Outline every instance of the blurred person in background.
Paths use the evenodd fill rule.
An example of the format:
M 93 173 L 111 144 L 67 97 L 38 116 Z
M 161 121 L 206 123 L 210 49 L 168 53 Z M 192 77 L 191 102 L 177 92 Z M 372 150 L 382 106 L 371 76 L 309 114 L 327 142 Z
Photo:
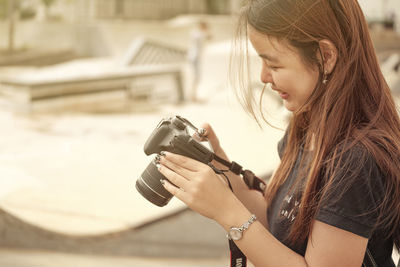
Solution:
M 180 155 L 167 152 L 160 158 L 159 171 L 170 181 L 162 181 L 165 188 L 195 211 L 216 221 L 228 232 L 230 237 L 255 266 L 322 266 L 326 267 L 349 266 L 395 266 L 391 256 L 394 243 L 399 249 L 400 241 L 400 120 L 389 88 L 381 72 L 365 19 L 357 0 L 249 0 L 242 10 L 239 26 L 240 32 L 250 41 L 262 60 L 261 80 L 279 94 L 292 116 L 283 138 L 277 146 L 281 161 L 263 195 L 248 188 L 240 177 L 230 173 L 226 175 L 233 189 L 233 193 L 221 175 L 216 174 L 210 166 Z M 258 121 L 257 110 L 261 110 L 251 88 L 242 87 L 242 103 Z M 211 126 L 206 123 L 202 125 L 215 153 L 224 159 L 229 160 Z M 224 169 L 216 162 L 215 167 Z M 242 76 L 248 76 L 243 69 Z
M 211 39 L 211 34 L 210 36 L 208 24 L 204 21 L 199 21 L 196 26 L 191 32 L 190 37 L 190 45 L 187 57 L 191 67 L 192 77 L 192 82 L 190 94 L 189 99 L 195 103 L 198 99 L 198 89 L 201 76 L 202 60 L 204 47 L 207 40 Z

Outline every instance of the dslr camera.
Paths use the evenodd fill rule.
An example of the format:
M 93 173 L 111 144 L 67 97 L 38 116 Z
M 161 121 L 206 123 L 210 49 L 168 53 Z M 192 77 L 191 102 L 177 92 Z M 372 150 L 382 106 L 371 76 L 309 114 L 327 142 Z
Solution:
M 146 155 L 156 154 L 160 154 L 161 151 L 167 151 L 189 157 L 206 164 L 210 163 L 214 157 L 214 153 L 204 145 L 194 139 L 192 135 L 190 134 L 189 129 L 195 130 L 198 134 L 198 129 L 186 119 L 179 116 L 175 116 L 171 118 L 162 119 L 153 131 L 144 146 L 144 151 Z M 160 181 L 160 179 L 168 179 L 158 171 L 156 164 L 156 158 L 154 158 L 146 168 L 136 182 L 136 189 L 142 196 L 152 203 L 160 207 L 165 206 L 169 202 L 173 195 L 168 192 L 163 186 Z

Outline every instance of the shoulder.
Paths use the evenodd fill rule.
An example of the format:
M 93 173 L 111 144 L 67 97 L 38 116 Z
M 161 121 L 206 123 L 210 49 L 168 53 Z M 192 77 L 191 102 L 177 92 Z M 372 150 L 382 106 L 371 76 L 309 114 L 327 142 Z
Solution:
M 355 198 L 364 199 L 367 195 L 376 204 L 380 202 L 385 192 L 385 182 L 386 178 L 384 172 L 382 172 L 373 153 L 366 148 L 362 143 L 358 143 L 352 144 L 350 143 L 346 145 L 342 144 L 338 145 L 324 166 L 323 178 L 323 182 L 326 192 L 332 193 L 340 198 L 341 196 L 345 196 L 345 198 Z
M 334 180 L 336 184 L 341 181 L 348 186 L 350 186 L 355 183 L 359 183 L 372 182 L 369 180 L 382 180 L 382 175 L 376 159 L 373 153 L 369 150 L 360 142 L 354 142 L 350 140 L 345 143 L 341 143 L 334 148 L 324 165 L 325 177 L 328 180 Z
M 372 151 L 371 151 L 364 145 L 360 142 L 357 142 L 353 140 L 347 140 L 349 141 L 339 143 L 338 145 L 333 148 L 329 156 L 327 163 L 337 167 L 335 168 L 345 167 L 350 168 L 348 167 L 354 166 L 355 168 L 363 166 L 364 167 L 370 167 L 377 168 L 377 162 Z
M 379 212 L 385 192 L 385 176 L 380 170 L 372 153 L 364 146 L 360 143 L 349 146 L 342 144 L 337 147 L 334 152 L 330 162 L 328 160 L 323 173 L 323 183 L 320 202 L 320 209 L 316 216 L 318 220 L 362 236 L 369 238 L 379 217 Z

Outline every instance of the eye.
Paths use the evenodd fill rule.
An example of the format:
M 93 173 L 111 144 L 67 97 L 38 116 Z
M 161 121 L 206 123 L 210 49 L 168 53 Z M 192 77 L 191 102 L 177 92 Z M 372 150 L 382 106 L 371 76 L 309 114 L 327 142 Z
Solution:
M 280 69 L 281 67 L 280 66 L 270 65 L 267 64 L 268 69 L 270 69 L 272 71 L 276 71 Z
M 270 70 L 272 71 L 276 71 L 281 68 L 283 67 L 281 66 L 274 65 L 269 62 L 264 58 L 262 58 L 262 61 L 265 66 Z

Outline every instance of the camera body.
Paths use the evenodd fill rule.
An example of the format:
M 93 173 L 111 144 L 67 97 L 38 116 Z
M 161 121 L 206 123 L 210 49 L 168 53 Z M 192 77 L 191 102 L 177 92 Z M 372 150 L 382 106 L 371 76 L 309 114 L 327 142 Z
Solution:
M 144 146 L 144 151 L 146 155 L 159 154 L 163 151 L 167 151 L 189 157 L 206 164 L 212 161 L 215 154 L 205 146 L 193 138 L 189 132 L 189 128 L 196 129 L 188 120 L 179 116 L 175 116 L 171 118 L 162 119 L 153 131 L 147 140 Z M 162 186 L 160 179 L 168 179 L 159 172 L 156 165 L 157 163 L 155 159 L 153 159 L 136 182 L 136 189 L 149 201 L 158 206 L 165 206 L 173 196 Z
M 154 130 L 144 145 L 144 151 L 146 155 L 158 154 L 162 151 L 167 151 L 186 156 L 205 163 L 210 162 L 213 158 L 213 152 L 189 135 L 189 128 L 193 126 L 189 121 L 179 116 L 175 116 L 172 118 L 162 119 Z

